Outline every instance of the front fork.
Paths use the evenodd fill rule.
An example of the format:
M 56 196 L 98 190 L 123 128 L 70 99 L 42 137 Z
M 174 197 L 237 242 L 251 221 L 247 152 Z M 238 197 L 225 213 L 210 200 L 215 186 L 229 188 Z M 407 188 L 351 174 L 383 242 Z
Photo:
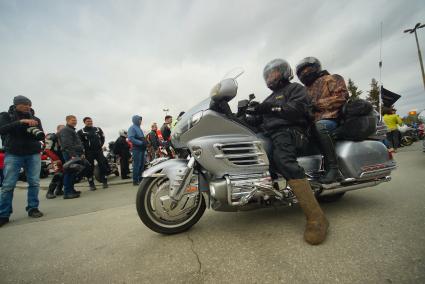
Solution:
M 193 175 L 195 162 L 195 158 L 191 157 L 188 162 L 186 168 L 182 169 L 180 169 L 178 174 L 176 178 L 171 186 L 170 194 L 169 196 L 171 200 L 170 209 L 174 209 L 184 194 L 185 190 L 188 186 L 191 180 Z

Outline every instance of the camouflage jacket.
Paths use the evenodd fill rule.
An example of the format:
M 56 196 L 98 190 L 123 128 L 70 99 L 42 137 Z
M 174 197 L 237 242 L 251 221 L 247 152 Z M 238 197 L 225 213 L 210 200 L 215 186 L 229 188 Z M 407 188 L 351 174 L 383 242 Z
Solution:
M 344 80 L 342 76 L 336 74 L 330 75 L 325 70 L 325 75 L 320 77 L 311 85 L 307 87 L 307 91 L 312 101 L 313 107 L 314 120 L 316 121 L 324 119 L 336 119 L 340 117 L 341 110 L 343 106 L 349 98 L 349 94 Z

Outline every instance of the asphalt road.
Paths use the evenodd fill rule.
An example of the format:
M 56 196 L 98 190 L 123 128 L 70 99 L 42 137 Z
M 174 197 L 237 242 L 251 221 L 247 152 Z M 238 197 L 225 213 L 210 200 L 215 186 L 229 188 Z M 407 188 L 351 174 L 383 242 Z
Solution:
M 121 185 L 94 192 L 84 191 L 80 199 L 70 200 L 57 199 L 47 200 L 41 197 L 41 210 L 47 215 L 36 221 L 25 216 L 25 190 L 16 190 L 12 222 L 0 229 L 0 283 L 279 283 L 425 283 L 425 153 L 422 153 L 420 142 L 395 154 L 400 169 L 394 172 L 392 181 L 377 187 L 350 192 L 341 201 L 323 206 L 331 225 L 327 241 L 322 245 L 313 247 L 305 243 L 302 238 L 304 218 L 299 208 L 293 207 L 260 210 L 240 213 L 226 213 L 207 211 L 199 223 L 186 233 L 172 236 L 162 236 L 147 229 L 139 220 L 135 208 L 136 188 L 129 185 Z

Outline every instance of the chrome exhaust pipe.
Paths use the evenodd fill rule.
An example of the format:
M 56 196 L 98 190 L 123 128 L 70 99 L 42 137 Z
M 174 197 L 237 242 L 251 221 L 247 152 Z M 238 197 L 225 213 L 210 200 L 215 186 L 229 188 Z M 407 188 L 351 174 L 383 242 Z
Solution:
M 321 193 L 320 196 L 331 195 L 337 194 L 345 192 L 359 189 L 369 187 L 375 186 L 383 182 L 388 182 L 392 179 L 391 178 L 390 176 L 386 176 L 385 178 L 378 180 L 371 181 L 367 182 L 362 182 L 362 183 L 344 186 L 340 186 L 335 188 L 328 189 L 324 189 Z

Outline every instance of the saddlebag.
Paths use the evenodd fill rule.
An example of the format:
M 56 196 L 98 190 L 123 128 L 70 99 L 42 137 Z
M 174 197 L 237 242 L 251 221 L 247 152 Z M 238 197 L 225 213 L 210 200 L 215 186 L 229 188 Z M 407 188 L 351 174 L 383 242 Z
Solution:
M 395 161 L 391 159 L 384 144 L 378 141 L 367 140 L 359 142 L 347 141 L 338 141 L 336 144 L 336 153 L 338 157 L 338 163 L 341 171 L 345 177 L 350 177 L 359 180 L 364 179 L 366 180 L 374 178 L 380 178 L 391 175 L 389 174 L 396 166 Z

